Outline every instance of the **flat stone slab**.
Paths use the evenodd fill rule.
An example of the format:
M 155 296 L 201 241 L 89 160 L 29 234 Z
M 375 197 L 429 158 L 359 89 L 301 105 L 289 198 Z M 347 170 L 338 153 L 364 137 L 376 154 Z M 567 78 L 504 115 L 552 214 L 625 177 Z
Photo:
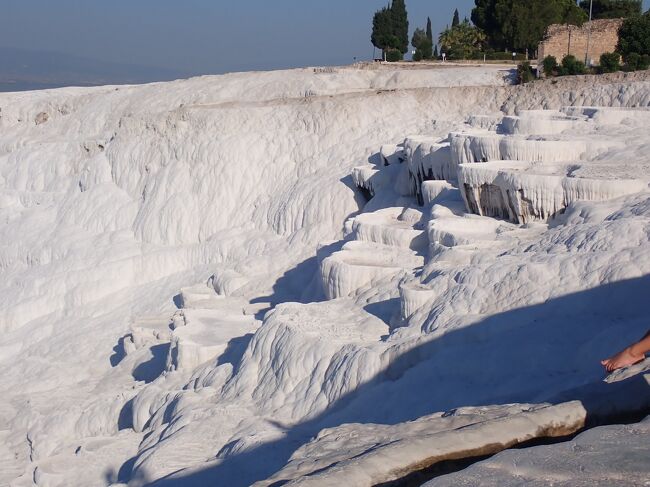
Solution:
M 646 358 L 645 360 L 634 365 L 614 371 L 605 378 L 603 382 L 609 383 L 613 383 L 621 381 L 640 374 L 645 373 L 650 371 L 650 358 Z

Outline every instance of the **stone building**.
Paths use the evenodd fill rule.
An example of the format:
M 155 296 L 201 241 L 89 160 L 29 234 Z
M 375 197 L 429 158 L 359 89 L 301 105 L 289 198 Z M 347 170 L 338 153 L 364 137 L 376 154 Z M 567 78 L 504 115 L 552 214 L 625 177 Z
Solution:
M 548 27 L 545 36 L 538 49 L 538 58 L 540 62 L 548 55 L 555 56 L 559 63 L 569 52 L 579 60 L 584 61 L 587 50 L 589 33 L 591 29 L 591 38 L 589 42 L 589 59 L 592 65 L 598 64 L 601 54 L 615 51 L 618 41 L 618 31 L 624 19 L 601 19 L 590 22 L 586 22 L 582 27 L 554 24 Z

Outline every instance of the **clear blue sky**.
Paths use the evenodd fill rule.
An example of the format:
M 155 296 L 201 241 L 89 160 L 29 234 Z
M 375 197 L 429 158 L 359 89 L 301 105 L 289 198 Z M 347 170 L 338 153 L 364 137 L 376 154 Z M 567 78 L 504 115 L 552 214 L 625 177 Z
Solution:
M 310 65 L 345 64 L 352 62 L 353 58 L 370 59 L 373 52 L 369 39 L 373 12 L 386 4 L 386 0 L 62 0 L 0 0 L 0 46 L 39 50 L 48 50 L 105 61 L 174 69 L 189 73 L 217 73 L 236 70 L 266 69 Z M 450 22 L 454 8 L 458 8 L 462 17 L 470 13 L 474 0 L 406 0 L 412 32 L 415 27 L 425 25 L 427 15 L 431 17 L 436 33 Z M 644 0 L 644 7 L 648 8 L 650 0 Z
M 369 39 L 373 12 L 386 4 L 387 0 L 59 0 L 0 0 L 0 46 L 39 50 L 50 50 L 107 61 L 170 68 L 195 73 L 211 73 L 238 70 L 265 69 L 305 65 L 346 64 L 352 62 L 353 58 L 368 59 L 374 53 Z M 454 8 L 458 7 L 462 15 L 469 13 L 474 0 L 407 0 L 411 28 L 425 25 L 427 15 L 431 16 L 436 31 L 450 22 Z

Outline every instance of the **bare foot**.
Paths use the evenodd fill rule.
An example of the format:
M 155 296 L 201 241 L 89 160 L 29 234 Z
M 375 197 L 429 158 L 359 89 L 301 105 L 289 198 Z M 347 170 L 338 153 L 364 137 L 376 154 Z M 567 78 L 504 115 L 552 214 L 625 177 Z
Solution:
M 605 368 L 610 373 L 618 369 L 626 367 L 637 363 L 645 359 L 645 354 L 636 355 L 630 348 L 626 348 L 626 349 L 610 358 L 601 361 L 601 363 Z

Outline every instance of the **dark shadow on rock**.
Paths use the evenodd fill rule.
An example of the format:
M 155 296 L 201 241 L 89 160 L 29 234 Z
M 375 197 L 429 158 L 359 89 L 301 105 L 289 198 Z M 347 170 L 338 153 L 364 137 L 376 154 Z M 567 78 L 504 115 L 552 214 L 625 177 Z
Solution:
M 230 363 L 235 369 L 241 361 L 241 359 L 254 334 L 250 333 L 243 336 L 231 339 L 228 343 L 225 351 L 218 357 L 217 366 Z
M 311 300 L 303 298 L 304 291 L 310 283 L 314 274 L 317 270 L 317 262 L 315 256 L 302 262 L 286 272 L 277 280 L 273 286 L 273 291 L 271 295 L 254 298 L 250 302 L 254 304 L 261 303 L 269 303 L 271 308 L 282 302 L 311 302 Z
M 173 302 L 177 309 L 182 309 L 183 307 L 183 302 L 181 294 L 180 293 L 172 297 L 173 301 Z
M 133 429 L 133 398 L 125 403 L 120 412 L 118 419 L 118 430 Z
M 123 464 L 120 468 L 117 475 L 117 483 L 128 483 L 131 479 L 133 470 L 137 457 L 132 457 Z
M 165 410 L 163 413 L 163 424 L 168 424 L 172 421 L 173 417 L 173 413 L 175 409 L 179 403 L 180 399 L 180 397 L 175 397 L 172 401 L 165 406 Z
M 355 201 L 358 207 L 358 211 L 348 216 L 346 220 L 351 217 L 358 215 L 363 209 L 368 202 L 373 196 L 368 189 L 359 187 L 354 184 L 354 181 L 351 175 L 348 175 L 338 180 L 352 190 L 354 194 Z
M 332 254 L 341 250 L 344 244 L 350 240 L 346 240 L 342 240 L 326 245 L 321 246 L 316 253 L 316 257 L 318 261 L 319 265 L 326 258 L 332 255 Z
M 253 315 L 256 320 L 260 321 L 264 321 L 264 319 L 266 315 L 269 311 L 273 309 L 273 307 L 272 306 L 268 306 L 258 311 Z M 250 301 L 253 302 L 255 301 Z
M 587 418 L 587 427 L 593 427 L 608 424 L 626 424 L 639 422 L 650 414 L 650 397 L 648 393 L 649 385 L 643 373 L 621 381 L 609 384 L 602 381 L 592 383 L 563 392 L 550 398 L 549 402 L 560 403 L 575 400 L 580 400 L 588 413 Z
M 152 346 L 150 350 L 152 357 L 146 362 L 144 362 L 135 367 L 131 374 L 136 381 L 143 381 L 146 383 L 150 383 L 162 374 L 165 369 L 166 364 L 166 360 L 170 347 L 169 343 Z
M 126 356 L 124 344 L 125 339 L 131 337 L 130 334 L 123 337 L 119 338 L 118 343 L 112 348 L 113 354 L 109 358 L 110 363 L 112 367 L 116 367 Z
M 590 416 L 602 416 L 602 403 L 621 393 L 618 385 L 601 383 L 604 374 L 599 360 L 641 336 L 647 329 L 647 297 L 650 290 L 650 275 L 640 278 L 614 283 L 548 300 L 542 303 L 489 316 L 471 326 L 455 329 L 433 340 L 423 342 L 393 359 L 388 367 L 369 381 L 337 400 L 318 416 L 288 429 L 283 438 L 263 444 L 225 459 L 220 463 L 189 474 L 178 472 L 150 484 L 159 487 L 181 486 L 186 487 L 209 485 L 214 486 L 243 487 L 269 477 L 283 467 L 296 449 L 315 436 L 320 430 L 348 423 L 377 423 L 392 424 L 412 420 L 424 415 L 459 407 L 515 403 L 563 402 L 576 399 L 582 400 Z M 646 382 L 631 386 L 635 395 L 623 407 L 650 413 L 650 388 Z M 591 342 L 591 346 L 581 350 L 579 337 Z M 553 373 L 545 372 L 548 361 L 554 361 Z M 471 361 L 459 356 L 459 351 L 464 349 Z M 565 394 L 552 394 L 558 390 L 566 390 Z M 521 390 L 521 384 L 530 384 L 527 389 Z
M 399 298 L 393 298 L 387 300 L 373 303 L 366 305 L 363 309 L 370 314 L 374 315 L 388 325 L 391 330 L 395 328 L 392 324 L 400 314 L 401 302 Z
M 381 156 L 380 152 L 375 152 L 368 157 L 367 162 L 372 165 L 379 167 L 380 167 L 384 166 L 384 162 Z
M 325 245 L 318 249 L 315 256 L 305 260 L 283 274 L 276 282 L 273 287 L 272 295 L 258 297 L 251 300 L 251 304 L 264 303 L 269 303 L 269 307 L 257 313 L 262 316 L 269 310 L 281 303 L 288 302 L 295 302 L 304 304 L 323 301 L 325 297 L 320 280 L 319 266 L 321 261 L 333 253 L 340 250 L 345 241 L 341 241 Z

